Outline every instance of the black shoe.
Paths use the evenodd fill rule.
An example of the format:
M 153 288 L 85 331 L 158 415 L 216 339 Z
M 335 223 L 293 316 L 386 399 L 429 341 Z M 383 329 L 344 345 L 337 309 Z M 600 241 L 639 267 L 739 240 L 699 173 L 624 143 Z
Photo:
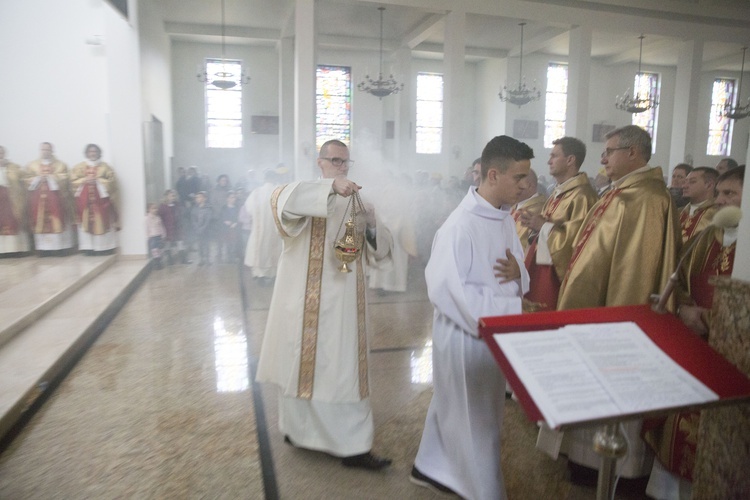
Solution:
M 380 470 L 388 466 L 393 462 L 390 459 L 378 457 L 369 452 L 363 454 L 342 458 L 342 464 L 346 467 L 352 467 L 361 468 L 369 470 Z
M 412 483 L 426 488 L 438 494 L 445 494 L 456 495 L 456 493 L 451 489 L 421 473 L 415 466 L 413 466 L 409 479 Z

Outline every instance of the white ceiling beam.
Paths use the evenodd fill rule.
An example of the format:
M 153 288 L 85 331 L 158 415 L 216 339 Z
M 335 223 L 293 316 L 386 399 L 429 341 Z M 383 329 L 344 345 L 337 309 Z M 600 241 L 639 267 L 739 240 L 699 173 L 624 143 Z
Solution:
M 569 30 L 568 28 L 547 27 L 534 36 L 528 39 L 524 38 L 524 55 L 530 54 L 542 49 L 549 45 L 549 43 L 559 36 L 566 34 Z M 510 50 L 508 54 L 509 57 L 518 57 L 520 54 L 520 44 L 517 46 Z M 518 31 L 520 41 L 520 28 Z
M 403 36 L 403 45 L 407 46 L 411 49 L 413 49 L 428 38 L 443 29 L 443 21 L 445 16 L 441 14 L 434 14 L 426 17 L 412 30 Z
M 645 36 L 643 46 L 643 56 L 645 57 L 666 52 L 679 50 L 680 40 L 665 39 L 648 42 L 648 37 Z M 631 61 L 638 61 L 639 52 L 640 48 L 637 42 L 635 47 L 617 53 L 604 59 L 603 64 L 606 66 L 616 65 Z
M 184 23 L 173 23 L 167 22 L 165 25 L 165 30 L 168 35 L 187 35 L 212 36 L 221 37 L 222 33 L 221 25 L 194 24 Z M 224 31 L 225 37 L 272 41 L 276 41 L 280 39 L 281 34 L 280 30 L 235 26 L 225 26 Z

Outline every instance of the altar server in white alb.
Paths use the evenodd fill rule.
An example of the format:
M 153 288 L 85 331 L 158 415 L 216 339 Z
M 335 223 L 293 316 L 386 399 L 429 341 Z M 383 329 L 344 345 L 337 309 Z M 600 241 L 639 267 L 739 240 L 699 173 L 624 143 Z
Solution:
M 366 242 L 360 256 L 349 265 L 353 271 L 349 273 L 339 271 L 342 264 L 335 256 L 334 243 L 344 218 L 348 217 L 347 203 L 361 187 L 346 177 L 351 163 L 347 146 L 339 141 L 328 141 L 321 148 L 317 162 L 323 177 L 316 181 L 290 183 L 277 188 L 270 197 L 277 228 L 283 239 L 283 250 L 279 264 L 258 366 L 257 381 L 274 383 L 280 388 L 279 425 L 287 443 L 298 447 L 320 451 L 342 458 L 343 465 L 375 470 L 388 466 L 391 461 L 371 454 L 374 430 L 369 389 L 367 332 L 366 328 L 365 261 L 389 258 L 392 241 L 389 231 L 377 222 L 371 206 L 365 216 L 358 217 Z
M 478 188 L 473 187 L 435 235 L 431 256 L 425 271 L 429 299 L 434 306 L 433 327 L 433 379 L 434 393 L 427 415 L 423 434 L 410 479 L 413 483 L 446 493 L 454 493 L 469 500 L 506 498 L 500 459 L 500 446 L 505 390 L 505 379 L 486 345 L 478 336 L 478 319 L 483 316 L 518 314 L 522 312 L 522 297 L 528 290 L 529 276 L 523 264 L 524 254 L 510 211 L 526 188 L 533 151 L 527 145 L 507 136 L 497 136 L 486 145 L 481 158 L 481 181 Z
M 252 268 L 252 277 L 264 283 L 270 283 L 275 277 L 278 263 L 282 248 L 281 239 L 275 228 L 275 223 L 271 205 L 269 201 L 276 187 L 277 176 L 274 171 L 269 169 L 264 172 L 264 184 L 256 188 L 249 195 L 244 205 L 245 212 L 250 219 L 252 227 L 246 249 L 244 265 Z

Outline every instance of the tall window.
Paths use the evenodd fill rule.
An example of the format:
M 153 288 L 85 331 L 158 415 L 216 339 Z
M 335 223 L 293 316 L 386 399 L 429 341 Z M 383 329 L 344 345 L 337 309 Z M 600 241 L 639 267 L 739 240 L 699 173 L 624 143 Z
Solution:
M 565 135 L 565 127 L 567 104 L 568 70 L 567 64 L 549 63 L 547 73 L 547 87 L 546 91 L 544 148 L 553 148 L 553 141 Z
M 206 73 L 210 79 L 205 84 L 206 122 L 206 148 L 241 148 L 243 139 L 242 132 L 242 102 L 241 61 L 236 60 L 206 59 Z M 211 83 L 217 73 L 225 73 L 221 76 L 222 80 L 232 81 L 236 84 L 232 88 L 226 89 L 219 88 Z
M 351 134 L 351 71 L 350 67 L 334 66 L 322 66 L 317 66 L 316 77 L 316 143 L 318 151 L 323 143 L 332 139 L 340 140 L 349 145 Z
M 709 118 L 709 132 L 706 155 L 727 156 L 731 154 L 731 143 L 733 128 L 733 120 L 722 116 L 725 105 L 734 103 L 736 84 L 735 80 L 725 79 L 715 79 L 713 84 L 712 93 L 711 108 Z
M 642 95 L 650 95 L 659 100 L 659 75 L 656 73 L 643 72 L 635 76 L 634 85 L 634 93 Z M 652 151 L 656 150 L 657 114 L 658 106 L 642 112 L 632 115 L 632 124 L 640 127 L 647 131 L 651 137 L 652 141 Z
M 442 144 L 443 114 L 443 75 L 432 73 L 418 73 L 417 78 L 416 123 L 416 152 L 422 154 L 441 154 Z

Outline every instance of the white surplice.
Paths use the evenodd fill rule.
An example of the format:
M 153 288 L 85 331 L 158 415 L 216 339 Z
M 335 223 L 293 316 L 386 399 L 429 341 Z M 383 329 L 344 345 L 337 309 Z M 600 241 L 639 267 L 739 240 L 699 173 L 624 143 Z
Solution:
M 472 188 L 435 235 L 430 259 L 425 271 L 428 294 L 434 308 L 433 331 L 433 379 L 434 393 L 427 415 L 424 431 L 415 463 L 420 472 L 450 488 L 466 499 L 495 499 L 506 498 L 500 462 L 500 443 L 505 391 L 505 379 L 484 342 L 478 337 L 477 324 L 480 317 L 522 313 L 522 295 L 528 290 L 529 276 L 523 264 L 524 254 L 508 207 L 494 208 Z M 520 266 L 522 276 L 520 280 L 502 284 L 495 278 L 493 268 L 498 258 L 506 259 L 506 249 L 510 249 Z
M 257 381 L 275 383 L 280 389 L 279 416 L 280 430 L 297 446 L 326 452 L 338 456 L 351 456 L 369 451 L 372 445 L 373 425 L 369 394 L 366 327 L 364 261 L 389 258 L 392 241 L 389 231 L 379 223 L 376 228 L 376 247 L 367 244 L 360 259 L 349 264 L 351 273 L 340 272 L 341 263 L 335 256 L 333 247 L 350 198 L 339 197 L 332 190 L 332 178 L 309 182 L 297 182 L 278 187 L 271 198 L 275 209 L 277 227 L 283 238 L 283 249 L 278 269 L 257 371 Z
M 252 269 L 252 277 L 266 277 L 271 278 L 275 276 L 278 263 L 282 248 L 282 241 L 276 229 L 271 204 L 271 197 L 275 188 L 274 184 L 267 182 L 250 193 L 244 205 L 246 212 L 252 219 L 252 227 L 246 249 L 244 264 Z

